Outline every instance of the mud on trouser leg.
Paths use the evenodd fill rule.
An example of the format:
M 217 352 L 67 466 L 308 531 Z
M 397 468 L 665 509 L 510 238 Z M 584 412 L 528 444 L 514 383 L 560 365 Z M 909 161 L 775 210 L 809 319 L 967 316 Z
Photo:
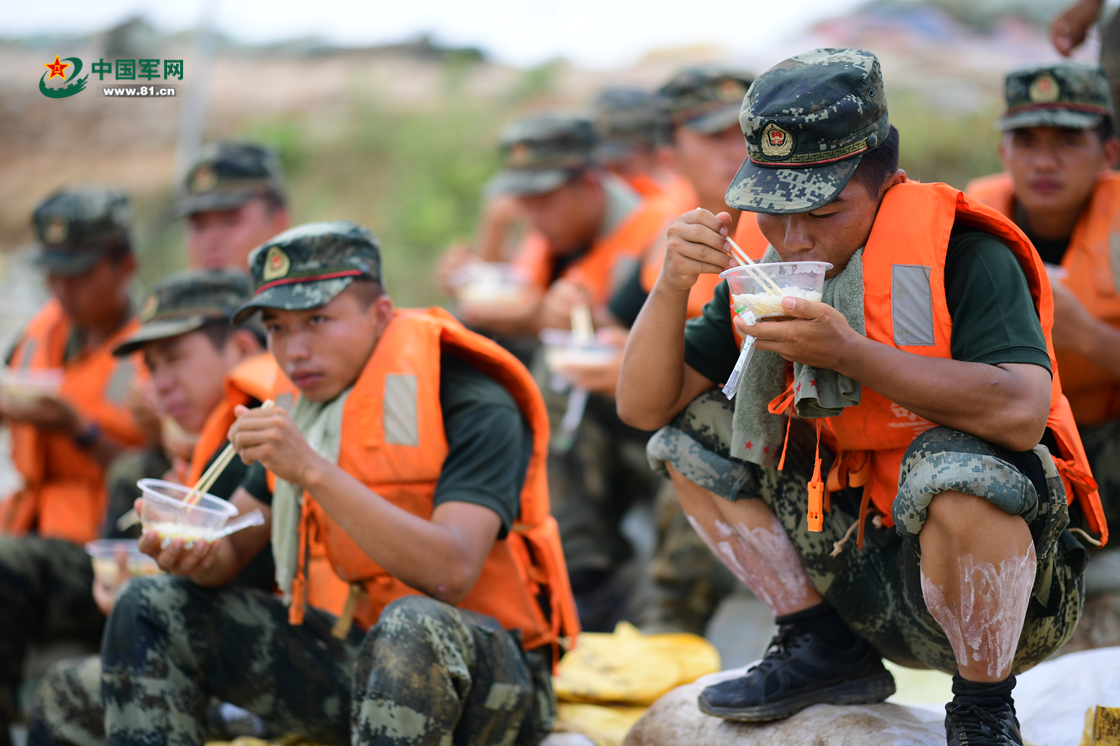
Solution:
M 926 665 L 952 672 L 957 667 L 946 637 L 926 608 L 919 584 L 921 553 L 918 535 L 927 520 L 929 504 L 938 493 L 951 490 L 983 498 L 1011 515 L 1023 516 L 1031 533 L 1038 564 L 1011 672 L 1022 673 L 1046 658 L 1068 639 L 1077 623 L 1084 597 L 1083 580 L 1086 551 L 1066 528 L 1069 522 L 1065 491 L 1048 450 L 1040 445 L 1027 452 L 1012 452 L 961 432 L 939 427 L 921 434 L 907 450 L 900 470 L 899 491 L 892 510 L 897 532 L 907 544 L 901 560 L 906 581 L 910 623 L 905 625 L 909 646 Z
M 422 596 L 406 596 L 389 605 L 366 637 L 355 670 L 350 734 L 354 744 L 408 745 L 461 743 L 482 746 L 490 744 L 536 744 L 548 733 L 554 707 L 547 677 L 534 676 L 535 669 L 522 651 L 516 635 L 502 629 L 496 620 Z

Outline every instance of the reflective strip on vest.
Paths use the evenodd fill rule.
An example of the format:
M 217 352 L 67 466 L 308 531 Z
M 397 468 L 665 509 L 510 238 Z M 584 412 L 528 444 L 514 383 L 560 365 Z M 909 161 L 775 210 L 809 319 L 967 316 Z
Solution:
M 415 375 L 395 374 L 386 374 L 383 404 L 383 420 L 384 436 L 386 444 L 419 447 L 420 437 L 418 415 L 418 380 Z
M 935 346 L 932 290 L 930 280 L 931 267 L 924 265 L 911 265 L 893 264 L 892 269 L 892 283 L 891 290 L 893 335 L 895 344 L 901 346 Z

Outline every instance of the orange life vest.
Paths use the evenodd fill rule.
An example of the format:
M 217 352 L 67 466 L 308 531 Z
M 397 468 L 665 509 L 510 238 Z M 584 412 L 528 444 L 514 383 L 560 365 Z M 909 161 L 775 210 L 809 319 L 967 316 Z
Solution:
M 520 515 L 506 538 L 495 542 L 475 585 L 458 606 L 496 618 L 506 629 L 520 629 L 525 649 L 557 644 L 578 634 L 579 628 L 555 519 L 550 515 L 546 471 L 549 425 L 543 400 L 529 372 L 500 346 L 466 329 L 441 308 L 423 310 L 398 310 L 350 393 L 343 410 L 339 467 L 394 505 L 423 518 L 431 517 L 435 489 L 448 451 L 439 396 L 441 353 L 446 352 L 464 359 L 505 386 L 533 429 L 533 450 L 521 494 Z M 334 570 L 344 581 L 364 586 L 366 596 L 354 614 L 358 622 L 367 627 L 375 622 L 384 607 L 397 598 L 420 592 L 395 579 L 373 561 L 308 493 L 304 493 L 301 525 L 300 563 L 292 590 L 291 622 L 302 622 L 305 542 L 314 530 L 321 532 Z
M 0 506 L 0 524 L 5 532 L 21 535 L 33 532 L 45 537 L 58 538 L 81 544 L 96 538 L 106 510 L 105 471 L 89 452 L 77 446 L 70 435 L 41 431 L 33 426 L 11 421 L 12 461 L 23 478 L 24 486 Z M 134 318 L 103 343 L 64 362 L 64 355 L 73 327 L 59 303 L 52 299 L 31 322 L 11 358 L 12 369 L 63 369 L 63 381 L 60 394 L 83 418 L 98 425 L 103 433 L 122 446 L 139 446 L 144 439 L 125 400 L 129 391 L 139 385 L 144 373 L 137 355 L 115 359 L 110 351 L 138 327 Z
M 677 205 L 680 209 L 663 229 L 660 238 L 652 247 L 643 260 L 641 275 L 641 286 L 647 293 L 651 292 L 663 266 L 667 244 L 667 231 L 669 226 L 682 214 L 696 208 L 697 199 L 693 191 L 688 199 L 684 199 Z M 757 214 L 742 212 L 732 239 L 753 259 L 759 261 L 770 244 L 761 233 L 757 225 Z M 718 274 L 700 274 L 690 291 L 687 309 L 687 318 L 693 318 L 702 314 L 704 306 L 712 299 L 715 289 L 722 280 Z
M 1117 276 L 1120 272 L 1114 247 L 1120 243 L 1120 173 L 1110 171 L 1100 177 L 1087 207 L 1082 211 L 1061 264 L 1068 274 L 1060 281 L 1072 291 L 1093 317 L 1120 329 L 1120 290 L 1117 286 Z M 1061 369 L 1063 388 L 1078 423 L 1084 427 L 1120 417 L 1120 380 L 1104 369 L 1074 352 L 1059 349 L 1056 356 Z M 998 174 L 973 181 L 965 190 L 969 196 L 987 204 L 1009 217 L 1014 215 L 1014 187 L 1009 174 Z
M 270 398 L 283 406 L 290 405 L 298 391 L 269 353 L 262 353 L 242 361 L 228 373 L 224 381 L 225 397 L 206 419 L 193 452 L 186 484 L 193 485 L 198 481 L 210 460 L 228 440 L 228 432 L 236 418 L 234 412 L 236 405 L 247 406 L 254 400 L 262 402 Z M 310 556 L 306 572 L 309 577 L 307 603 L 336 615 L 342 614 L 350 587 L 335 574 L 326 555 L 325 546 L 319 536 L 313 536 L 308 539 Z
M 619 276 L 624 270 L 623 259 L 628 258 L 638 261 L 664 224 L 667 204 L 663 199 L 644 199 L 610 234 L 597 238 L 585 253 L 566 267 L 560 277 L 580 284 L 588 290 L 594 305 L 599 306 L 606 304 L 617 285 L 624 278 Z M 525 271 L 531 282 L 543 292 L 551 285 L 555 257 L 547 239 L 540 233 L 535 231 L 527 235 L 513 262 Z
M 1053 300 L 1045 269 L 1029 240 L 1009 219 L 946 184 L 920 184 L 912 181 L 893 187 L 885 193 L 863 254 L 865 331 L 868 339 L 924 357 L 951 358 L 952 321 L 945 296 L 944 272 L 949 236 L 955 223 L 987 232 L 1008 245 L 1023 268 L 1045 337 L 1053 371 L 1050 413 L 1046 424 L 1056 439 L 1059 452 L 1052 454 L 1070 502 L 1077 498 L 1091 530 L 1101 535 L 1102 544 L 1109 536 L 1096 486 L 1069 405 L 1063 394 L 1052 344 Z M 873 502 L 887 526 L 893 525 L 891 506 L 897 494 L 899 472 L 906 448 L 918 435 L 937 425 L 896 404 L 864 385 L 860 403 L 829 419 L 839 452 L 827 479 L 828 491 L 864 486 L 862 512 Z M 900 283 L 897 298 L 909 308 L 930 308 L 928 328 L 913 323 L 913 312 L 894 317 L 895 282 Z

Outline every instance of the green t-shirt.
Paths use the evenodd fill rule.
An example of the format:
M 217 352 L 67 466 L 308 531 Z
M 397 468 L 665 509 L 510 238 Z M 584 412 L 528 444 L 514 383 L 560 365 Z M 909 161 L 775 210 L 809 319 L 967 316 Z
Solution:
M 944 275 L 947 305 L 952 321 L 951 356 L 956 360 L 989 364 L 1012 363 L 1030 363 L 1050 369 L 1050 362 L 1041 328 L 1023 271 L 1012 251 L 1002 242 L 989 234 L 972 229 L 954 228 L 949 238 Z M 717 384 L 726 381 L 739 355 L 730 315 L 728 286 L 725 280 L 718 285 L 711 301 L 705 306 L 702 315 L 688 321 L 685 333 L 685 362 L 701 374 Z
M 460 358 L 444 353 L 441 357 L 440 399 L 448 448 L 448 454 L 435 490 L 434 506 L 449 502 L 465 502 L 490 508 L 501 518 L 502 527 L 498 538 L 504 538 L 519 515 L 521 491 L 532 452 L 533 442 L 531 429 L 509 392 L 499 383 Z M 242 485 L 252 496 L 266 504 L 272 504 L 263 466 L 256 464 L 248 469 Z

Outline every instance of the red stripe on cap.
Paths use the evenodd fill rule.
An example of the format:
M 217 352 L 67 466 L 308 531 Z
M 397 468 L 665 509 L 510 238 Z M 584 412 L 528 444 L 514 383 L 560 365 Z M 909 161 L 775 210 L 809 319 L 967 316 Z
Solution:
M 264 291 L 273 287 L 289 284 L 318 281 L 346 277 L 352 277 L 361 276 L 365 274 L 364 270 L 357 269 L 353 269 L 318 275 L 304 276 L 278 279 L 262 285 L 255 291 L 255 295 L 258 295 Z
M 1096 105 L 1068 103 L 1064 102 L 1052 102 L 1050 103 L 1040 103 L 1022 104 L 1008 109 L 1004 116 L 1011 116 L 1020 113 L 1031 111 L 1070 111 L 1100 115 L 1108 115 L 1108 108 Z

